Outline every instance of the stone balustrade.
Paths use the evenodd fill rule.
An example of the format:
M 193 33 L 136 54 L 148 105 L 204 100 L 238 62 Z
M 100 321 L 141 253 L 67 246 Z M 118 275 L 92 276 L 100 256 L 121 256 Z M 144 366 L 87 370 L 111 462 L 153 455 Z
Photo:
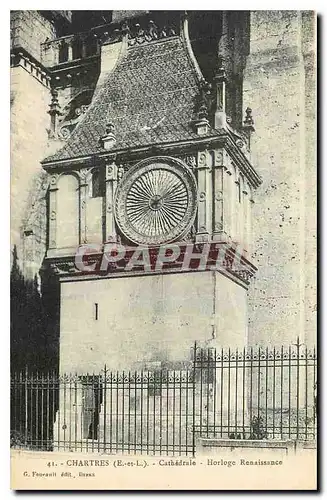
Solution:
M 100 45 L 98 35 L 97 33 L 78 33 L 80 34 L 70 35 L 46 42 L 41 45 L 41 56 L 42 64 L 46 67 L 50 67 L 57 66 L 61 64 L 88 57 L 98 55 L 100 51 Z

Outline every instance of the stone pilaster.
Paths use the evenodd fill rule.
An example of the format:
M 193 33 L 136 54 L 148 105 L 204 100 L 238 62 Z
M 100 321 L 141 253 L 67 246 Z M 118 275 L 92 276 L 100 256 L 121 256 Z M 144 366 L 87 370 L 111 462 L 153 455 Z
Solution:
M 105 205 L 105 242 L 115 242 L 117 239 L 116 229 L 114 215 L 114 198 L 117 186 L 117 180 L 118 168 L 114 161 L 106 165 L 106 182 Z
M 237 183 L 237 170 L 234 164 L 231 161 L 230 167 L 229 186 L 230 212 L 230 234 L 232 242 L 236 242 L 238 237 L 238 214 Z
M 211 224 L 212 188 L 212 184 L 210 176 L 212 159 L 207 150 L 198 153 L 197 174 L 198 172 L 198 211 L 197 222 L 196 241 L 200 242 L 209 241 L 211 230 Z
M 238 232 L 239 236 L 239 242 L 242 249 L 244 249 L 245 231 L 244 209 L 244 177 L 241 175 L 239 175 L 237 188 L 238 187 L 237 197 L 238 203 L 238 214 L 239 228 Z
M 57 230 L 57 193 L 58 189 L 57 186 L 58 176 L 57 174 L 53 174 L 50 179 L 49 192 L 49 250 L 57 248 L 57 240 L 56 236 Z
M 80 243 L 87 243 L 87 195 L 89 187 L 88 180 L 89 175 L 90 171 L 89 169 L 81 169 L 80 172 Z
M 214 152 L 213 179 L 213 240 L 216 241 L 224 242 L 228 240 L 229 227 L 229 202 L 230 204 L 228 189 L 229 176 L 227 171 L 229 171 L 227 166 L 229 160 L 225 150 L 219 150 Z
M 243 248 L 246 256 L 249 257 L 249 253 L 250 237 L 250 225 L 251 221 L 250 204 L 250 189 L 246 180 L 244 179 L 242 191 L 243 197 L 243 221 L 244 227 Z

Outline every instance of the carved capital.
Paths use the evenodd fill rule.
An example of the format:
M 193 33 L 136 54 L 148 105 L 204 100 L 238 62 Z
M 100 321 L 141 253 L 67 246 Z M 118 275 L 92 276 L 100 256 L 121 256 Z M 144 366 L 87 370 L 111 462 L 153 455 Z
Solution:
M 204 169 L 209 168 L 208 155 L 206 151 L 204 152 L 199 153 L 198 159 L 198 163 L 197 168 L 200 169 Z
M 216 222 L 214 227 L 214 231 L 217 232 L 219 232 L 223 230 L 223 223 L 221 222 Z
M 107 164 L 106 167 L 106 181 L 112 181 L 117 180 L 118 176 L 118 166 L 113 162 L 114 163 Z
M 188 155 L 183 158 L 184 163 L 190 167 L 190 168 L 195 169 L 197 165 L 196 158 L 194 155 Z
M 80 179 L 81 185 L 85 185 L 88 184 L 89 178 L 91 172 L 91 168 L 81 168 L 78 173 Z
M 226 170 L 229 170 L 229 158 L 227 153 L 224 149 L 214 150 L 214 167 L 222 167 Z
M 57 174 L 52 174 L 50 179 L 49 188 L 51 190 L 57 190 L 57 184 L 59 175 L 56 173 Z
M 124 175 L 125 171 L 124 166 L 120 165 L 117 170 L 117 181 L 120 182 Z

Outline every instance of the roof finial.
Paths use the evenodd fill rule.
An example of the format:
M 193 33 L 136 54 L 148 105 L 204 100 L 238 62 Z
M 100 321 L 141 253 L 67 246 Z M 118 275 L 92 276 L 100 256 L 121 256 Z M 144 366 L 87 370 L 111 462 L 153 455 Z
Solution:
M 254 130 L 253 124 L 254 126 L 254 121 L 252 115 L 252 109 L 249 107 L 247 107 L 245 111 L 246 115 L 245 117 L 244 124 L 245 127 L 249 127 L 249 126 L 253 128 Z
M 101 139 L 102 145 L 105 150 L 108 150 L 113 148 L 116 143 L 115 128 L 115 127 L 114 123 L 110 122 L 109 121 L 106 125 L 105 130 L 105 134 Z
M 58 97 L 58 92 L 56 89 L 52 89 L 51 94 L 52 98 L 49 107 L 50 108 L 48 112 L 50 114 L 51 120 L 50 125 L 49 136 L 53 138 L 56 137 L 57 133 L 58 122 L 58 118 L 61 114 L 59 102 Z
M 248 148 L 250 149 L 251 143 L 251 136 L 254 131 L 255 133 L 254 122 L 252 115 L 252 109 L 248 106 L 245 111 L 245 118 L 244 120 L 242 129 L 243 133 L 247 139 L 248 144 Z
M 198 135 L 203 135 L 207 133 L 209 128 L 208 113 L 209 101 L 211 93 L 211 85 L 204 79 L 200 81 L 200 94 L 198 107 L 197 114 L 197 118 L 194 123 L 196 131 Z

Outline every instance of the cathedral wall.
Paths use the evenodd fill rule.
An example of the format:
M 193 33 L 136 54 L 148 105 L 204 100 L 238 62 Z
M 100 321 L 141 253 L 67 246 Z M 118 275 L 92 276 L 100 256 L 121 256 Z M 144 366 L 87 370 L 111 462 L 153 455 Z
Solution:
M 316 146 L 317 136 L 316 107 L 316 57 L 315 18 L 312 11 L 306 11 L 302 13 L 302 49 L 304 61 L 305 81 L 305 146 L 306 150 L 305 159 L 305 225 L 304 229 L 305 233 L 305 264 L 304 268 L 305 286 L 305 342 L 312 342 L 312 338 L 316 337 L 317 317 L 317 302 L 316 291 L 317 273 L 316 269 L 317 235 L 317 225 L 316 221 L 317 207 L 317 201 L 316 197 L 317 189 L 317 150 Z
M 23 222 L 27 216 L 30 209 L 28 205 L 31 194 L 35 188 L 35 178 L 44 173 L 39 162 L 45 157 L 48 140 L 47 129 L 49 125 L 49 117 L 47 113 L 50 100 L 50 91 L 21 66 L 12 67 L 11 74 L 11 231 L 12 245 L 16 244 L 21 251 L 22 237 L 21 230 Z
M 106 363 L 109 370 L 124 370 L 142 368 L 161 361 L 186 361 L 191 359 L 191 349 L 196 341 L 207 346 L 231 348 L 242 347 L 246 342 L 247 326 L 246 291 L 231 280 L 217 273 L 205 272 L 190 273 L 108 279 L 102 279 L 61 283 L 60 370 L 82 372 L 102 370 Z
M 247 61 L 244 86 L 244 105 L 253 108 L 256 131 L 251 142 L 256 167 L 263 180 L 262 185 L 256 190 L 253 211 L 253 257 L 258 270 L 249 291 L 249 339 L 252 344 L 287 344 L 296 340 L 298 334 L 302 340 L 311 343 L 315 340 L 315 325 L 313 321 L 314 283 L 314 226 L 310 226 L 314 218 L 314 188 L 316 181 L 314 152 L 311 145 L 314 140 L 314 112 L 312 98 L 314 83 L 313 67 L 306 70 L 301 44 L 303 38 L 302 13 L 294 11 L 253 11 L 251 15 L 251 31 L 250 54 Z M 311 39 L 314 32 L 311 25 Z
M 41 43 L 45 42 L 46 39 L 51 39 L 55 38 L 55 27 L 36 10 L 20 10 L 20 11 L 11 11 L 11 48 L 19 47 L 23 48 L 37 60 L 41 62 Z

